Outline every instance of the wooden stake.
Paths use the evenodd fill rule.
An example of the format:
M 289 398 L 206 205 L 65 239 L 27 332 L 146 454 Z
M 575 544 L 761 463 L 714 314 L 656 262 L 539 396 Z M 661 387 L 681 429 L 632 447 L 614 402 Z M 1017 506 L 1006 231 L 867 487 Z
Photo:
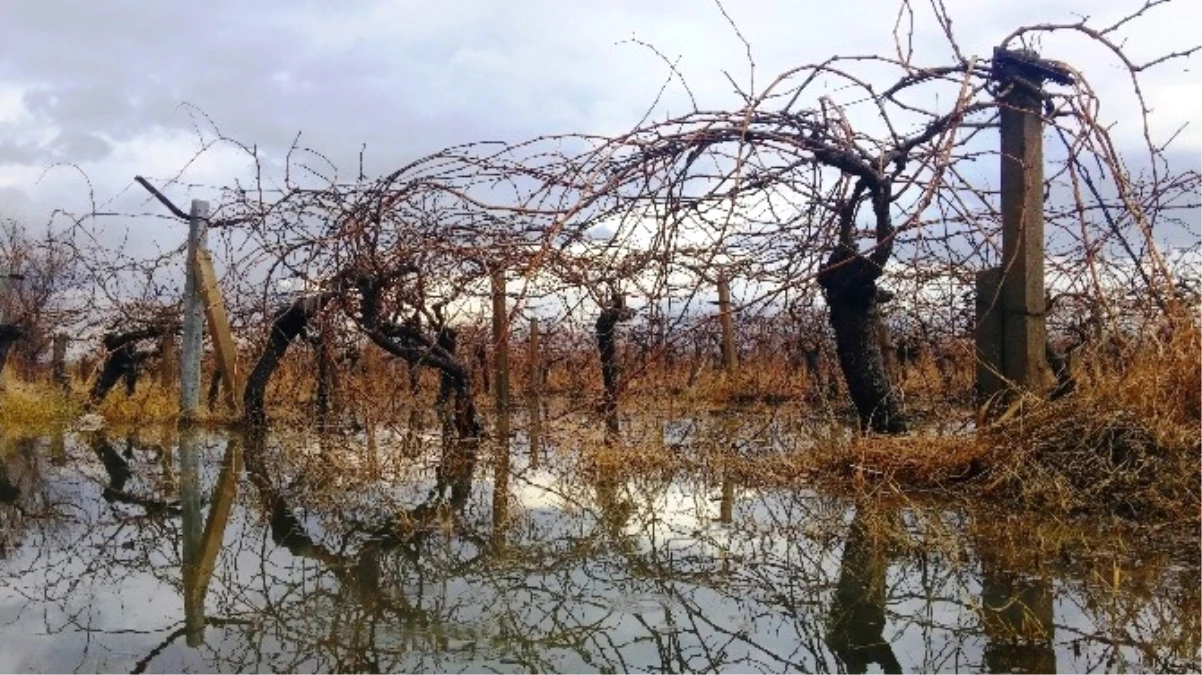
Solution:
M 236 351 L 222 297 L 211 258 L 206 250 L 197 250 L 196 263 L 200 293 L 203 300 L 204 311 L 213 339 L 216 356 L 216 364 L 224 385 L 225 401 L 231 412 L 239 413 L 240 405 L 238 393 L 240 389 L 236 364 Z

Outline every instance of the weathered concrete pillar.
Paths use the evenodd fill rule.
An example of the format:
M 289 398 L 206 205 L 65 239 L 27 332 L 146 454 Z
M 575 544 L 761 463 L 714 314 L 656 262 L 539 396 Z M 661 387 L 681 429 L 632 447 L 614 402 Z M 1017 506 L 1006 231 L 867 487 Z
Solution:
M 201 296 L 198 267 L 195 263 L 199 253 L 205 246 L 206 223 L 209 213 L 209 204 L 202 200 L 193 200 L 191 206 L 187 249 L 183 315 L 183 323 L 180 372 L 180 401 L 181 421 L 186 423 L 192 421 L 199 414 L 204 324 L 204 303 Z
M 1044 70 L 1033 71 L 1030 64 L 1038 61 L 1038 55 L 1031 52 L 1013 52 L 999 50 L 995 52 L 995 75 L 1002 87 L 1000 122 L 1001 148 L 1001 204 L 1003 236 L 1001 298 L 1003 333 L 1002 357 L 1003 373 L 1011 385 L 1043 394 L 1051 382 L 1051 375 L 1045 359 L 1046 321 L 1044 270 L 1044 222 L 1041 88 Z
M 995 267 L 977 272 L 975 285 L 976 299 L 975 315 L 976 371 L 975 377 L 977 401 L 979 406 L 1005 388 L 1002 345 L 1004 340 L 1002 316 L 999 294 L 1002 274 L 1002 268 Z

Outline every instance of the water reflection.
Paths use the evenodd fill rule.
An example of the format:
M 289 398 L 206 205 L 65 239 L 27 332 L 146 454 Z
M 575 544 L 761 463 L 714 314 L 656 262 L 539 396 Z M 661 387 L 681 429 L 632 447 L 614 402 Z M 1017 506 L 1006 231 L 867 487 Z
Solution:
M 1196 538 L 1183 547 L 1155 538 L 1138 541 L 1107 523 L 1076 523 L 1070 529 L 1031 520 L 1020 522 L 939 502 L 924 505 L 865 497 L 853 502 L 816 492 L 775 491 L 739 481 L 733 474 L 668 472 L 626 479 L 580 471 L 573 453 L 535 451 L 571 445 L 551 425 L 514 415 L 514 433 L 477 447 L 431 429 L 380 430 L 359 436 L 229 436 L 192 430 L 155 439 L 103 434 L 4 440 L 0 479 L 0 513 L 6 556 L 0 563 L 0 671 L 482 671 L 794 671 L 807 672 L 1185 670 L 1198 669 L 1198 555 Z M 736 422 L 697 420 L 653 426 L 682 448 L 729 433 L 749 436 Z
M 885 673 L 901 673 L 901 667 L 890 643 L 885 637 L 887 592 L 885 575 L 889 565 L 887 543 L 882 537 L 872 533 L 866 523 L 868 506 L 859 505 L 854 508 L 854 516 L 844 543 L 838 579 L 830 609 L 827 643 L 838 659 L 842 670 L 849 673 L 867 673 L 869 664 L 878 664 Z M 889 519 L 895 514 L 887 513 L 873 515 Z
M 182 566 L 185 624 L 188 645 L 195 647 L 203 643 L 205 620 L 204 612 L 205 598 L 236 495 L 241 461 L 240 443 L 237 438 L 231 438 L 227 444 L 216 486 L 213 490 L 208 514 L 202 523 L 200 514 L 201 494 L 198 471 L 200 455 L 198 432 L 194 429 L 186 429 L 180 433 L 180 489 L 182 508 L 183 545 Z

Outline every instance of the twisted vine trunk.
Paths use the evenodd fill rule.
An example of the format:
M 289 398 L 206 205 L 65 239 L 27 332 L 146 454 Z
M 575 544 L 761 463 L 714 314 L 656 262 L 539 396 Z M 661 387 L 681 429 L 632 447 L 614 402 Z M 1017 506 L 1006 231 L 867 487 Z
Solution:
M 99 404 L 118 382 L 124 381 L 127 395 L 132 395 L 135 390 L 140 367 L 153 353 L 148 351 L 139 351 L 136 347 L 139 340 L 160 338 L 176 329 L 175 325 L 158 325 L 123 333 L 110 333 L 103 338 L 103 344 L 107 353 L 100 372 L 89 393 L 89 407 Z
M 0 373 L 2 373 L 7 360 L 8 355 L 14 343 L 25 337 L 25 332 L 19 325 L 13 324 L 0 324 Z
M 818 281 L 825 291 L 830 313 L 830 321 L 835 333 L 839 363 L 859 418 L 861 430 L 892 434 L 906 433 L 907 426 L 896 389 L 891 384 L 878 337 L 881 326 L 879 306 L 890 299 L 892 295 L 877 288 L 876 279 L 881 275 L 881 268 L 865 256 L 838 251 L 819 274 Z
M 319 296 L 311 296 L 300 299 L 276 315 L 271 327 L 267 343 L 247 380 L 243 396 L 244 416 L 246 423 L 253 427 L 262 427 L 266 425 L 265 396 L 266 387 L 291 343 L 302 333 L 307 325 L 320 311 L 331 297 L 324 294 Z
M 455 351 L 454 334 L 442 328 L 432 341 L 416 325 L 390 322 L 381 319 L 381 310 L 384 281 L 376 277 L 363 276 L 355 281 L 361 295 L 360 323 L 365 333 L 380 348 L 414 366 L 433 367 L 441 373 L 440 395 L 448 389 L 453 396 L 453 423 L 459 443 L 458 454 L 474 467 L 476 445 L 483 431 L 474 402 L 473 385 L 469 367 L 461 360 Z
M 620 368 L 616 356 L 616 327 L 619 322 L 629 320 L 633 313 L 619 303 L 603 310 L 597 320 L 595 327 L 598 348 L 600 356 L 603 386 L 602 410 L 608 433 L 615 433 L 619 431 L 618 404 Z

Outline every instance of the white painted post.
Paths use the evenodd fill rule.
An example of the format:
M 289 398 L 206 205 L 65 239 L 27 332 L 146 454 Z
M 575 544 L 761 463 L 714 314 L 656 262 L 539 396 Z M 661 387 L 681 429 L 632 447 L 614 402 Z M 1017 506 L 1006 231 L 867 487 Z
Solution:
M 204 306 L 196 271 L 197 252 L 205 247 L 206 223 L 209 213 L 209 203 L 202 200 L 193 200 L 191 206 L 187 250 L 180 370 L 180 402 L 181 420 L 186 422 L 193 420 L 199 411 L 204 324 Z

